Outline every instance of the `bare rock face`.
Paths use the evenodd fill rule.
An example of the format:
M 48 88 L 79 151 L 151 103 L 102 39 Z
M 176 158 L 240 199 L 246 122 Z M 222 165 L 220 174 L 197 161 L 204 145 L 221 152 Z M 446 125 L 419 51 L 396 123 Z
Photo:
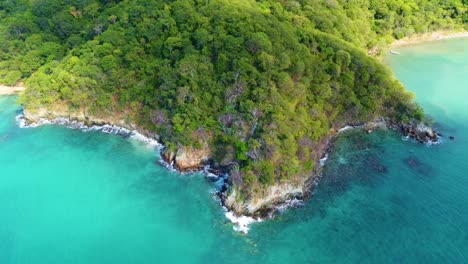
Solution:
M 182 146 L 178 148 L 176 152 L 167 150 L 162 151 L 161 155 L 164 160 L 169 164 L 174 166 L 178 170 L 182 172 L 189 171 L 197 170 L 202 168 L 210 162 L 211 157 L 211 153 L 208 145 L 205 145 L 200 148 L 196 148 L 191 146 Z
M 436 136 L 436 132 L 431 128 L 421 123 L 416 126 L 416 131 L 419 133 L 429 137 L 430 138 L 434 138 Z
M 47 119 L 49 115 L 49 111 L 46 111 L 48 110 L 44 108 L 40 108 L 33 111 L 32 111 L 28 109 L 23 109 L 23 113 L 25 117 L 29 122 L 34 123 L 38 122 L 41 119 Z
M 28 122 L 32 123 L 36 123 L 42 119 L 46 119 L 51 120 L 62 118 L 71 121 L 75 121 L 82 122 L 88 126 L 95 125 L 115 125 L 132 129 L 138 129 L 138 127 L 125 121 L 121 113 L 115 113 L 112 115 L 91 115 L 83 108 L 78 109 L 74 110 L 70 110 L 67 105 L 62 105 L 57 103 L 50 108 L 26 109 L 28 108 L 23 109 L 23 113 Z
M 174 165 L 173 164 L 175 160 L 175 152 L 171 151 L 170 151 L 164 150 L 166 151 L 162 151 L 161 154 L 162 159 L 168 164 L 170 165 Z
M 401 132 L 402 130 L 403 135 L 413 138 L 422 143 L 426 143 L 437 142 L 439 137 L 439 135 L 435 130 L 428 126 L 422 123 L 417 123 L 419 124 L 401 124 L 400 126 Z
M 232 190 L 224 199 L 224 205 L 233 211 L 238 215 L 249 215 L 259 217 L 264 217 L 273 209 L 275 205 L 282 203 L 289 199 L 303 197 L 304 191 L 304 183 L 284 183 L 270 186 L 263 190 L 261 194 L 242 200 L 239 198 L 236 190 Z
M 387 129 L 387 124 L 385 120 L 381 118 L 380 118 L 375 121 L 368 122 L 363 125 L 364 130 L 368 133 L 370 133 L 374 130 L 379 129 Z
M 252 193 L 247 197 L 243 197 L 240 193 L 239 187 L 231 186 L 230 190 L 226 187 L 225 191 L 220 195 L 223 205 L 234 212 L 237 215 L 245 215 L 262 218 L 269 217 L 278 205 L 286 204 L 290 200 L 295 198 L 302 199 L 308 196 L 310 191 L 316 184 L 316 179 L 320 176 L 322 169 L 320 160 L 326 152 L 330 145 L 330 140 L 332 139 L 332 135 L 337 133 L 337 129 L 328 136 L 324 137 L 317 142 L 312 153 L 311 157 L 314 161 L 314 170 L 309 174 L 299 175 L 287 181 L 278 182 L 273 185 L 263 188 Z
M 175 166 L 178 170 L 183 171 L 194 170 L 199 169 L 209 162 L 210 156 L 210 152 L 208 147 L 206 145 L 198 149 L 191 146 L 185 146 L 178 148 L 175 158 Z
M 61 118 L 83 122 L 86 120 L 86 115 L 81 109 L 76 111 L 70 111 L 68 107 L 57 104 L 50 108 L 45 108 L 29 109 L 27 108 L 23 109 L 23 113 L 26 118 L 29 122 L 37 122 L 43 119 L 53 120 L 54 119 Z

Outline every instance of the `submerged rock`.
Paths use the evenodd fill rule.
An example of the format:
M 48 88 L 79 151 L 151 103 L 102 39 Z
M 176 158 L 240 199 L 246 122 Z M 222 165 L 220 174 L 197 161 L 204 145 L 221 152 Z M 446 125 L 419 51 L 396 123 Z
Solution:
M 428 175 L 432 172 L 432 168 L 428 165 L 422 162 L 418 157 L 414 156 L 410 156 L 404 160 L 405 164 L 411 169 L 417 172 L 418 174 L 423 175 Z

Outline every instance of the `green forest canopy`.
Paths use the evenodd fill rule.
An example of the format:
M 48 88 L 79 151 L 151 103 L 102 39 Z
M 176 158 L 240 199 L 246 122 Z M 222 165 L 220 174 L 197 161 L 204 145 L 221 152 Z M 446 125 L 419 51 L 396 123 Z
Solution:
M 454 30 L 468 28 L 467 0 L 323 0 L 262 0 L 131 0 L 116 1 L 68 0 L 0 0 L 0 83 L 12 85 L 24 79 L 27 89 L 21 99 L 26 108 L 34 109 L 64 102 L 72 109 L 84 108 L 95 114 L 125 113 L 130 121 L 158 133 L 170 150 L 182 145 L 199 147 L 206 143 L 210 144 L 215 161 L 220 165 L 235 164 L 235 186 L 243 188 L 246 196 L 267 185 L 310 175 L 314 165 L 316 144 L 333 128 L 350 121 L 370 120 L 382 115 L 401 120 L 422 119 L 422 110 L 412 102 L 412 97 L 382 64 L 365 53 L 367 49 L 410 35 L 438 30 Z

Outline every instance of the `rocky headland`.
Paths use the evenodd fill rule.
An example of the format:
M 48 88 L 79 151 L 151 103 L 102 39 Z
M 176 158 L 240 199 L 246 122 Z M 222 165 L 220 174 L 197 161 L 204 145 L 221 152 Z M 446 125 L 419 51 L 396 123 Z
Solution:
M 317 184 L 322 172 L 323 163 L 326 159 L 329 150 L 337 136 L 341 133 L 349 129 L 362 129 L 368 133 L 372 133 L 375 129 L 390 129 L 399 132 L 403 137 L 414 140 L 420 143 L 429 144 L 437 144 L 441 135 L 428 125 L 419 122 L 411 123 L 413 122 L 404 123 L 382 118 L 369 122 L 356 122 L 347 124 L 338 129 L 332 129 L 329 134 L 318 144 L 315 152 L 314 169 L 313 173 L 304 177 L 300 177 L 288 182 L 282 182 L 265 188 L 261 194 L 245 199 L 240 199 L 236 190 L 231 190 L 220 194 L 223 204 L 238 215 L 247 215 L 259 218 L 263 218 L 271 215 L 277 207 L 293 199 L 303 199 L 308 197 L 313 187 Z M 229 185 L 229 181 L 225 184 Z
M 240 197 L 239 190 L 232 188 L 232 177 L 221 177 L 221 175 L 230 174 L 235 166 L 222 166 L 213 162 L 212 153 L 208 144 L 203 144 L 199 147 L 189 146 L 178 146 L 176 150 L 161 149 L 161 158 L 171 167 L 181 172 L 190 172 L 204 169 L 208 167 L 208 171 L 217 175 L 223 182 L 217 194 L 223 206 L 238 216 L 244 215 L 256 218 L 264 218 L 270 216 L 278 206 L 285 204 L 292 200 L 306 198 L 320 177 L 324 159 L 335 138 L 342 132 L 349 129 L 362 129 L 368 133 L 372 133 L 375 129 L 391 129 L 399 132 L 405 137 L 413 139 L 417 142 L 431 144 L 437 143 L 441 135 L 431 127 L 420 122 L 410 123 L 397 122 L 389 119 L 380 118 L 371 122 L 353 122 L 330 130 L 330 133 L 317 144 L 314 153 L 314 169 L 311 175 L 299 175 L 290 181 L 277 183 L 265 188 L 261 192 L 249 197 Z M 56 105 L 54 109 L 40 109 L 33 111 L 24 108 L 24 118 L 29 124 L 39 123 L 43 120 L 61 120 L 61 125 L 65 122 L 79 122 L 87 126 L 100 126 L 107 125 L 129 129 L 124 131 L 135 130 L 147 137 L 159 141 L 163 140 L 155 133 L 128 122 L 119 114 L 108 116 L 96 116 L 88 114 L 84 109 L 71 111 L 66 108 Z

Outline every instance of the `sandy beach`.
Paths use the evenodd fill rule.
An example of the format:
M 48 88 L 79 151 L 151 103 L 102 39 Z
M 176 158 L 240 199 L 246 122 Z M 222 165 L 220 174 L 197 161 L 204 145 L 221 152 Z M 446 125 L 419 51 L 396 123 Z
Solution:
M 464 37 L 468 37 L 468 31 L 455 32 L 449 31 L 435 31 L 437 32 L 433 32 L 422 34 L 418 34 L 410 37 L 406 37 L 395 41 L 389 45 L 389 48 L 391 48 L 403 46 L 410 45 L 422 42 L 440 40 L 454 38 Z
M 25 88 L 24 87 L 20 85 L 14 86 L 9 86 L 1 85 L 0 83 L 0 95 L 7 95 L 16 94 L 20 92 L 24 91 Z

